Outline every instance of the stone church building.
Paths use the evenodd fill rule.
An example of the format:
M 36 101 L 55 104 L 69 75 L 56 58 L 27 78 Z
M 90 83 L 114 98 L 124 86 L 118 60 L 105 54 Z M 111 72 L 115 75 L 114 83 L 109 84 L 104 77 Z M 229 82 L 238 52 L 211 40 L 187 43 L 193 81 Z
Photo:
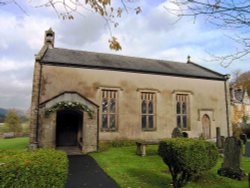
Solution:
M 54 148 L 66 146 L 78 146 L 84 154 L 98 149 L 98 144 L 105 141 L 136 140 L 157 140 L 170 137 L 173 129 L 177 127 L 188 133 L 189 137 L 197 138 L 201 136 L 210 139 L 215 138 L 216 127 L 220 127 L 222 136 L 228 136 L 230 132 L 229 108 L 228 76 L 220 74 L 189 61 L 185 63 L 123 56 L 74 50 L 58 48 L 54 47 L 55 33 L 50 29 L 45 32 L 44 45 L 35 58 L 32 97 L 30 147 L 47 147 Z

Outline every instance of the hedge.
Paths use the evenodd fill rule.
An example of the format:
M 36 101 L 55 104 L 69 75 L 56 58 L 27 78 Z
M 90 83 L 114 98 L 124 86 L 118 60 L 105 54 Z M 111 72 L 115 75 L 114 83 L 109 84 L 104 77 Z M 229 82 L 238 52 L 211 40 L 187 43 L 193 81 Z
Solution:
M 68 169 L 68 162 L 66 154 L 63 152 L 50 149 L 36 149 L 38 150 L 24 151 L 16 151 L 0 150 L 0 187 L 3 188 L 15 187 L 16 188 L 22 188 L 26 187 L 33 188 L 41 188 L 45 187 L 56 188 L 64 187 L 66 181 Z
M 170 174 L 171 172 L 174 187 L 180 187 L 184 185 L 188 181 L 189 181 L 192 176 L 196 175 L 200 175 L 202 171 L 205 171 L 210 169 L 216 165 L 218 157 L 218 151 L 215 144 L 203 140 L 183 138 L 170 138 L 172 139 L 167 139 L 161 142 L 160 143 L 158 151 L 159 154 L 162 158 L 165 163 L 169 168 Z

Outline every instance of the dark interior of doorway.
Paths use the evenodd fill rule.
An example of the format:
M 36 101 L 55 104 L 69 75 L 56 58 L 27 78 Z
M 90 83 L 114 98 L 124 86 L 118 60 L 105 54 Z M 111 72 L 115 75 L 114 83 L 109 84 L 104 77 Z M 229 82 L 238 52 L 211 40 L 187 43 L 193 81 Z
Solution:
M 56 127 L 56 146 L 59 147 L 79 147 L 81 146 L 82 138 L 82 126 L 83 114 L 81 111 L 71 110 L 62 110 L 57 112 Z

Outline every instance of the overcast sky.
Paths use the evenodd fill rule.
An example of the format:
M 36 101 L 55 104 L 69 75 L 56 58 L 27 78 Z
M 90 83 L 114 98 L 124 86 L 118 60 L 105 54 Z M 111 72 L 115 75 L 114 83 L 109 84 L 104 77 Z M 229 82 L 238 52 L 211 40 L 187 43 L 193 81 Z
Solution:
M 202 20 L 184 19 L 176 23 L 176 17 L 167 13 L 163 6 L 170 6 L 164 0 L 152 1 L 139 1 L 142 8 L 142 13 L 138 15 L 132 12 L 123 15 L 118 28 L 112 29 L 112 33 L 119 39 L 123 49 L 119 52 L 111 51 L 108 46 L 108 40 L 110 37 L 110 33 L 103 18 L 86 9 L 82 10 L 81 14 L 75 14 L 75 19 L 70 21 L 59 19 L 54 10 L 50 8 L 35 8 L 33 7 L 44 0 L 39 0 L 29 4 L 23 3 L 22 6 L 23 11 L 14 4 L 0 7 L 0 107 L 26 109 L 30 108 L 32 81 L 34 61 L 34 56 L 43 45 L 44 32 L 51 27 L 55 32 L 55 47 L 99 52 L 120 54 L 124 55 L 186 62 L 188 54 L 192 61 L 196 63 L 221 73 L 226 74 L 238 69 L 245 71 L 250 69 L 246 61 L 236 62 L 227 68 L 220 67 L 219 62 L 205 61 L 212 58 L 208 54 L 220 55 L 232 52 L 235 48 L 233 41 L 229 39 L 227 31 L 221 31 Z

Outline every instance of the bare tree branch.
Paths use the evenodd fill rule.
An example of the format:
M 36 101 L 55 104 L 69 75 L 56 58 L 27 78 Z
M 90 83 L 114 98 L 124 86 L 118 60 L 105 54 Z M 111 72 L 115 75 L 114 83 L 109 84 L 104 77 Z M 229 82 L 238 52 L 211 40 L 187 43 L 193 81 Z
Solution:
M 223 67 L 227 67 L 233 63 L 233 62 L 238 61 L 245 59 L 249 59 L 250 53 L 250 0 L 171 0 L 172 6 L 173 4 L 175 8 L 172 8 L 173 6 L 165 7 L 170 13 L 176 15 L 180 19 L 184 17 L 193 17 L 195 23 L 197 18 L 202 18 L 221 29 L 226 30 L 235 31 L 242 34 L 242 36 L 236 36 L 231 37 L 236 43 L 241 48 L 236 48 L 235 52 L 227 55 L 221 56 L 217 56 L 213 55 L 213 60 L 219 61 Z
M 121 47 L 119 42 L 116 37 L 115 38 L 112 34 L 112 25 L 115 29 L 119 24 L 119 21 L 115 20 L 117 19 L 121 17 L 122 17 L 124 11 L 128 14 L 131 9 L 137 14 L 141 12 L 141 7 L 131 8 L 127 5 L 138 1 L 140 0 L 120 0 L 120 4 L 119 6 L 115 6 L 111 3 L 115 1 L 109 0 L 46 0 L 45 2 L 34 7 L 37 7 L 35 8 L 48 7 L 52 7 L 53 9 L 56 13 L 59 18 L 71 20 L 74 19 L 74 14 L 76 13 L 81 14 L 82 8 L 87 8 L 88 6 L 91 10 L 99 15 L 104 19 L 106 24 L 105 24 L 108 29 L 111 38 L 108 42 L 110 43 L 110 48 L 116 50 L 121 50 Z M 62 7 L 61 9 L 58 7 Z

